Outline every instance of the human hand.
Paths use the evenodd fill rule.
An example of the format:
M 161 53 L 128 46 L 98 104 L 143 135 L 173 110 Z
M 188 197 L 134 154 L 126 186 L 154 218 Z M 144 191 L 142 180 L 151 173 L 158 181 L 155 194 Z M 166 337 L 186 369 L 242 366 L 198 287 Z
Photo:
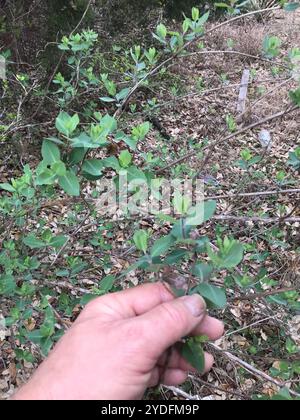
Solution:
M 178 349 L 174 348 L 170 357 L 167 357 L 167 350 L 187 335 L 206 335 L 212 340 L 218 339 L 223 333 L 223 323 L 207 315 L 204 300 L 198 295 L 175 298 L 166 285 L 162 283 L 149 284 L 140 286 L 98 298 L 87 305 L 71 328 L 58 343 L 49 356 L 40 366 L 29 383 L 19 390 L 13 399 L 104 400 L 134 400 L 142 398 L 145 391 L 148 387 L 156 386 L 160 382 L 162 371 L 164 384 L 177 385 L 186 381 L 188 371 L 196 371 L 182 357 Z M 205 354 L 205 371 L 209 371 L 213 364 L 213 356 Z M 168 358 L 168 367 L 164 367 Z

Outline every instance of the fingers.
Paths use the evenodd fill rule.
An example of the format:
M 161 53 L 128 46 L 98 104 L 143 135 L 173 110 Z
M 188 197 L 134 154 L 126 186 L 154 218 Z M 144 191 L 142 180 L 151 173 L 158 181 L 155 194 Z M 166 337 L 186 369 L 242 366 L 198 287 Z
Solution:
M 156 362 L 164 351 L 173 345 L 183 337 L 189 335 L 202 322 L 206 315 L 206 305 L 203 299 L 199 295 L 185 296 L 165 303 L 160 305 L 135 319 L 140 324 L 139 327 L 143 334 L 142 340 L 145 342 L 145 350 L 149 358 Z
M 208 337 L 210 341 L 215 341 L 222 337 L 224 333 L 224 323 L 212 317 L 208 316 L 206 316 L 200 325 L 198 325 L 192 333 L 192 335 L 204 335 Z
M 151 387 L 157 386 L 161 382 L 166 385 L 179 385 L 186 381 L 188 376 L 188 372 L 197 372 L 197 370 L 193 368 L 187 363 L 186 364 L 182 363 L 182 364 L 176 367 L 169 366 L 164 372 L 162 367 L 156 367 L 153 369 L 151 377 L 148 386 Z M 214 358 L 211 354 L 205 353 L 205 367 L 204 372 L 200 373 L 204 374 L 210 371 L 212 367 L 214 362 Z M 161 377 L 163 373 L 163 378 Z
M 165 285 L 164 283 L 159 282 L 157 283 L 149 283 L 112 294 L 107 295 L 96 299 L 87 305 L 81 316 L 81 319 L 89 317 L 104 315 L 112 320 L 115 320 L 134 317 L 145 313 L 161 304 L 175 299 L 175 297 Z
M 191 365 L 185 360 L 181 354 L 182 345 L 178 344 L 174 349 L 169 359 L 166 354 L 162 356 L 158 362 L 158 366 L 162 368 L 167 365 L 168 368 L 173 369 L 179 369 L 184 371 L 191 372 L 205 373 L 209 371 L 214 363 L 214 359 L 212 355 L 206 352 L 205 353 L 205 363 L 204 372 L 199 372 Z
M 183 383 L 187 380 L 188 375 L 185 371 L 178 369 L 168 369 L 165 373 L 164 375 L 163 382 L 164 385 L 174 386 L 179 385 Z M 161 369 L 157 368 L 153 370 L 152 375 L 148 384 L 148 387 L 155 387 L 160 384 L 161 380 Z

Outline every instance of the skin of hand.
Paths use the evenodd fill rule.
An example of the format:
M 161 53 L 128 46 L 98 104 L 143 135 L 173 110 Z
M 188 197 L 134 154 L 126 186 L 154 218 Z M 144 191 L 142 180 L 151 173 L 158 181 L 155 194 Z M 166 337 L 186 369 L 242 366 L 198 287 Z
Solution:
M 222 337 L 224 328 L 221 322 L 207 315 L 205 301 L 198 295 L 176 298 L 165 283 L 154 283 L 140 286 L 98 298 L 87 305 L 73 325 L 57 344 L 48 357 L 40 366 L 30 381 L 17 392 L 13 399 L 20 400 L 137 400 L 142 398 L 147 388 L 158 385 L 163 371 L 163 382 L 168 385 L 179 385 L 186 380 L 188 372 L 196 371 L 182 357 L 176 347 L 182 338 L 191 335 L 207 335 L 212 341 Z M 213 356 L 206 354 L 205 370 L 209 371 L 213 364 Z M 167 356 L 169 348 L 174 345 L 171 355 Z M 165 369 L 165 363 L 168 358 L 168 365 Z

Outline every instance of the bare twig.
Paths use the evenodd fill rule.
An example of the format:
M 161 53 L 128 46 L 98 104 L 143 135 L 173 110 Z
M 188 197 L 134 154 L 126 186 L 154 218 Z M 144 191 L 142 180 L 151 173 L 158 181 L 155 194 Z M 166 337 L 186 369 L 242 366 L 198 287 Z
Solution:
M 197 51 L 190 53 L 185 54 L 184 57 L 187 57 L 197 55 L 207 55 L 211 54 L 215 55 L 220 54 L 234 55 L 241 56 L 246 58 L 250 58 L 256 60 L 270 63 L 270 64 L 274 65 L 274 61 L 271 60 L 263 57 L 249 54 L 238 51 L 230 50 L 206 50 L 204 51 L 200 50 L 202 51 Z M 282 63 L 278 63 L 278 65 L 284 67 L 284 68 L 288 68 L 287 64 Z
M 230 140 L 235 137 L 261 125 L 271 121 L 282 117 L 287 114 L 300 109 L 298 106 L 296 106 L 277 113 L 264 118 L 257 122 L 251 124 L 223 138 L 218 139 L 213 142 L 207 147 L 203 150 L 205 151 L 210 150 L 203 162 L 200 169 L 195 177 L 202 172 L 203 168 L 208 161 L 210 156 L 216 145 L 220 144 L 221 142 L 225 142 Z M 192 157 L 199 151 L 193 150 L 187 154 L 165 166 L 165 167 L 161 168 L 156 171 L 156 174 L 159 174 L 172 167 L 175 166 L 183 161 Z
M 225 334 L 226 337 L 228 337 L 239 333 L 257 325 L 259 325 L 271 319 L 274 319 L 274 317 L 273 315 L 265 318 L 252 323 L 246 326 L 230 332 Z
M 235 391 L 224 389 L 215 385 L 209 383 L 203 380 L 198 377 L 192 376 L 194 375 L 189 375 L 190 378 L 196 382 L 197 382 L 207 388 L 213 389 L 221 392 L 224 393 L 233 395 L 243 399 L 245 399 L 245 396 Z
M 226 351 L 225 351 L 215 344 L 211 343 L 207 344 L 215 350 L 222 353 L 225 356 L 233 362 L 234 362 L 241 366 L 250 373 L 256 377 L 260 379 L 263 379 L 269 382 L 274 384 L 280 388 L 284 387 L 286 384 L 285 382 L 281 382 L 273 378 L 264 372 L 258 369 L 251 365 L 234 355 Z M 290 389 L 289 391 L 291 395 L 298 397 L 300 397 L 300 394 Z
M 195 38 L 189 41 L 184 45 L 174 54 L 163 61 L 155 67 L 149 72 L 133 86 L 124 100 L 121 107 L 115 112 L 114 117 L 119 118 L 126 107 L 129 101 L 132 96 L 146 80 L 158 73 L 160 69 L 164 67 L 180 56 L 182 52 L 199 40 L 199 37 L 195 37 Z M 206 31 L 206 34 L 214 31 L 224 26 L 246 17 L 257 14 L 261 14 L 268 11 L 278 10 L 282 7 L 277 6 L 276 7 L 258 10 L 247 13 L 233 18 L 229 20 L 217 25 Z
M 163 388 L 176 394 L 177 395 L 182 397 L 186 399 L 187 400 L 201 400 L 201 398 L 199 396 L 195 395 L 191 395 L 187 393 L 181 389 L 173 386 L 162 386 Z
M 280 84 L 268 91 L 254 102 L 254 103 L 251 104 L 251 108 L 253 108 L 255 106 L 264 99 L 268 96 L 275 92 L 281 87 L 290 82 L 293 81 L 293 78 L 291 77 L 287 79 L 282 81 Z
M 222 27 L 232 23 L 243 18 L 258 14 L 266 13 L 271 11 L 280 10 L 281 8 L 281 6 L 273 6 L 275 7 L 267 8 L 259 10 L 252 11 L 245 14 L 239 15 L 227 21 L 225 21 L 215 26 L 206 32 L 209 33 L 215 31 Z
M 81 230 L 84 225 L 86 221 L 89 217 L 90 215 L 90 211 L 88 211 L 88 213 L 85 218 L 84 218 L 76 229 L 70 234 L 65 243 L 60 249 L 59 251 L 52 262 L 51 261 L 50 267 L 54 266 L 57 260 L 62 253 L 63 253 L 71 239 L 72 238 Z
M 260 191 L 248 193 L 235 193 L 220 195 L 206 197 L 203 199 L 208 200 L 216 200 L 227 199 L 242 197 L 253 197 L 270 195 L 291 194 L 300 193 L 300 189 L 287 189 L 283 190 L 277 189 L 279 190 Z
M 65 289 L 69 289 L 71 291 L 75 291 L 84 294 L 90 294 L 91 292 L 92 291 L 69 283 L 65 281 L 56 281 L 56 280 L 52 282 L 47 280 L 43 280 L 42 282 L 42 286 L 47 285 L 51 287 L 57 287 Z
M 40 112 L 41 108 L 43 105 L 50 88 L 52 82 L 61 64 L 63 59 L 65 56 L 65 52 L 63 52 L 60 57 L 51 76 L 48 81 L 45 91 L 45 94 L 42 99 L 33 115 L 31 117 L 32 119 L 36 117 L 36 115 Z M 69 36 L 73 35 L 75 31 L 79 28 L 83 21 L 91 5 L 92 0 L 89 0 L 89 1 L 85 10 L 80 20 L 76 26 L 71 32 Z
M 90 8 L 92 1 L 93 0 L 89 0 L 89 1 L 85 10 L 80 20 L 74 29 L 71 31 L 70 36 L 74 34 L 78 29 L 81 25 L 87 14 Z
M 58 320 L 63 326 L 64 324 L 65 329 L 67 330 L 72 326 L 72 322 L 69 320 L 64 320 L 56 309 L 48 302 L 48 303 L 51 307 L 53 311 L 53 312 Z
M 274 290 L 272 290 L 260 293 L 249 294 L 245 296 L 231 298 L 229 301 L 243 300 L 247 300 L 251 301 L 252 300 L 264 298 L 269 296 L 273 296 L 279 294 L 288 292 L 295 291 L 298 289 L 294 286 L 295 287 L 290 287 Z
M 280 217 L 274 218 L 270 217 L 246 216 L 242 216 L 222 215 L 218 215 L 211 218 L 214 220 L 223 220 L 230 221 L 248 223 L 246 222 L 261 223 L 299 223 L 300 221 L 300 217 Z
M 152 111 L 165 107 L 174 103 L 188 98 L 197 97 L 201 97 L 205 96 L 205 97 L 216 92 L 230 89 L 234 89 L 240 86 L 240 83 L 232 83 L 234 84 L 222 85 L 216 88 L 201 90 L 201 92 L 190 92 L 190 93 L 174 97 L 174 98 L 165 102 L 155 105 L 152 109 Z M 249 81 L 249 84 L 255 84 L 267 82 L 272 83 L 283 80 L 285 82 L 291 79 L 284 78 L 282 79 L 269 79 L 257 80 Z M 142 115 L 147 114 L 150 112 L 147 110 L 134 114 L 137 115 Z M 276 88 L 281 85 L 280 83 Z
M 300 200 L 297 200 L 291 211 L 285 216 L 282 217 L 283 220 L 285 220 L 289 218 L 297 211 L 300 206 Z

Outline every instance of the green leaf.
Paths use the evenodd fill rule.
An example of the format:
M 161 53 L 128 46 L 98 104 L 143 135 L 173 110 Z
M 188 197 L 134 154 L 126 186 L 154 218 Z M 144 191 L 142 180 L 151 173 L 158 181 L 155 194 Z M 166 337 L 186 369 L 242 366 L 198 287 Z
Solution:
M 199 19 L 200 13 L 199 9 L 195 7 L 193 7 L 192 10 L 192 18 L 195 22 L 196 21 Z
M 50 240 L 49 245 L 55 248 L 60 248 L 65 244 L 68 239 L 66 236 L 60 235 L 55 237 L 54 237 Z
M 290 165 L 295 169 L 300 169 L 300 147 L 297 147 L 294 152 L 290 152 L 289 154 L 289 158 L 288 163 Z
M 77 113 L 71 117 L 67 112 L 61 111 L 56 120 L 56 127 L 59 132 L 64 135 L 68 137 L 74 132 L 79 124 L 80 121 Z
M 207 12 L 202 16 L 201 17 L 197 22 L 198 27 L 199 26 L 203 26 L 206 23 L 209 18 L 210 14 L 209 10 L 208 12 Z
M 194 207 L 189 210 L 189 216 L 186 220 L 186 225 L 193 226 L 197 226 L 202 224 L 209 220 L 214 214 L 216 210 L 216 205 L 217 205 L 216 201 L 215 201 L 209 200 L 211 201 L 207 201 L 199 203 Z
M 94 300 L 99 297 L 99 295 L 93 294 L 86 294 L 84 295 L 83 295 L 80 301 L 80 305 L 84 307 L 85 306 L 93 300 Z
M 300 87 L 294 91 L 290 91 L 289 94 L 290 98 L 294 104 L 300 107 Z
M 78 136 L 71 139 L 70 140 L 71 144 L 74 149 L 78 148 L 82 149 L 83 148 L 87 149 L 103 147 L 103 146 L 102 142 L 101 144 L 97 142 L 93 142 L 90 136 L 89 136 L 84 132 L 83 132 L 78 135 Z
M 116 96 L 117 101 L 119 102 L 126 98 L 128 95 L 130 91 L 130 88 L 125 88 L 121 90 Z
M 164 40 L 166 38 L 167 34 L 167 29 L 165 25 L 164 24 L 160 24 L 157 26 L 156 33 L 160 39 Z
M 64 162 L 60 161 L 56 161 L 58 162 L 54 162 L 51 166 L 51 169 L 57 177 L 58 176 L 65 176 L 67 170 L 65 165 Z
M 130 164 L 132 161 L 132 156 L 128 150 L 124 150 L 120 153 L 119 160 L 120 164 L 123 168 L 127 168 Z
M 198 263 L 200 264 L 197 264 L 193 267 L 192 274 L 201 279 L 202 282 L 205 281 L 209 280 L 212 275 L 213 271 L 213 267 L 211 265 L 203 263 Z
M 137 146 L 138 140 L 133 138 L 129 136 L 126 136 L 124 133 L 124 137 L 123 135 L 122 139 L 124 142 L 131 150 L 135 151 Z
M 191 21 L 189 18 L 186 18 L 183 22 L 182 27 L 184 34 L 189 30 Z
M 38 249 L 46 247 L 47 245 L 46 243 L 39 239 L 33 234 L 31 234 L 22 239 L 24 244 L 32 249 Z
M 16 190 L 11 184 L 7 183 L 0 183 L 0 189 L 13 193 L 17 191 Z
M 199 253 L 205 253 L 207 252 L 207 248 L 209 244 L 209 238 L 205 236 L 201 238 L 195 241 L 196 248 L 195 246 L 195 251 Z
M 146 136 L 150 130 L 151 126 L 149 122 L 147 121 L 133 128 L 132 132 L 132 136 L 134 140 L 139 141 L 144 140 Z
M 271 400 L 275 401 L 286 400 L 292 400 L 292 398 L 290 392 L 288 388 L 284 387 L 279 392 L 279 393 L 273 396 L 272 396 Z
M 263 47 L 265 54 L 267 58 L 274 58 L 278 56 L 280 52 L 281 41 L 278 37 L 274 36 L 266 36 L 264 39 L 263 43 Z
M 80 186 L 79 181 L 77 177 L 73 172 L 69 171 L 67 171 L 65 176 L 61 177 L 58 178 L 58 181 L 61 188 L 68 194 L 72 196 L 79 196 L 80 194 Z
M 140 259 L 133 264 L 128 267 L 127 269 L 122 272 L 121 277 L 123 277 L 127 275 L 131 272 L 139 268 L 144 269 L 148 268 L 151 262 L 152 262 L 150 257 L 147 255 L 143 255 Z
M 230 5 L 227 4 L 222 2 L 217 2 L 219 3 L 214 3 L 215 8 L 216 7 L 223 8 L 230 8 Z
M 111 157 L 106 158 L 102 160 L 103 166 L 106 168 L 111 168 L 118 172 L 120 169 L 119 161 L 118 160 L 115 156 L 111 156 Z
M 223 246 L 217 254 L 213 253 L 212 248 L 208 248 L 208 254 L 214 264 L 219 268 L 224 268 L 228 269 L 236 267 L 243 259 L 244 250 L 243 246 L 239 242 L 234 240 L 231 240 L 224 238 L 224 244 L 226 240 L 230 241 L 228 244 Z
M 191 205 L 189 197 L 187 197 L 180 191 L 176 190 L 175 189 L 173 202 L 174 206 L 175 211 L 176 209 L 177 214 L 179 214 L 183 215 L 187 213 L 188 209 L 190 206 Z
M 82 147 L 82 148 L 79 147 L 72 150 L 69 156 L 69 161 L 70 165 L 74 165 L 80 163 L 84 158 L 87 152 L 87 149 Z
M 179 219 L 179 221 L 175 223 L 171 231 L 171 235 L 175 237 L 178 240 L 183 239 L 185 236 L 186 231 L 185 228 L 186 228 L 185 219 L 181 218 L 183 219 Z
M 142 184 L 147 184 L 147 178 L 144 172 L 136 167 L 137 166 L 131 166 L 126 170 L 128 179 L 128 183 L 129 182 L 135 181 Z
M 177 263 L 189 253 L 187 250 L 183 249 L 178 249 L 173 251 L 165 258 L 164 263 L 172 265 Z
M 48 140 L 56 144 L 63 145 L 64 145 L 64 142 L 59 139 L 55 137 L 48 137 L 44 140 Z
M 214 309 L 222 309 L 226 307 L 227 303 L 226 295 L 224 289 L 205 283 L 202 283 L 192 289 L 192 293 L 199 293 L 205 300 L 209 308 Z
M 53 342 L 52 338 L 49 336 L 50 337 L 45 337 L 41 340 L 40 344 L 41 352 L 43 356 L 47 357 L 54 343 Z
M 148 234 L 146 231 L 142 230 L 138 230 L 134 235 L 133 239 L 136 247 L 137 249 L 146 253 L 148 248 Z
M 300 3 L 299 2 L 296 2 L 292 3 L 288 3 L 284 4 L 284 10 L 288 12 L 293 12 L 299 8 L 300 7 Z
M 8 275 L 4 275 L 0 276 L 0 295 L 6 295 L 6 296 L 14 293 L 16 289 L 16 284 L 15 280 L 13 276 L 6 274 Z
M 60 151 L 57 145 L 55 144 L 51 141 L 47 139 L 43 141 L 42 148 L 42 156 L 45 162 L 46 163 L 51 165 L 52 164 L 58 161 L 60 161 Z
M 51 169 L 46 169 L 43 171 L 38 173 L 38 175 L 35 181 L 36 186 L 41 185 L 51 185 L 55 182 L 56 178 L 56 176 Z
M 99 285 L 99 289 L 105 293 L 108 293 L 112 288 L 116 280 L 116 277 L 112 275 L 107 275 L 109 276 L 104 277 L 100 283 Z
M 103 160 L 95 159 L 90 159 L 92 160 L 87 160 L 83 163 L 82 167 L 82 171 L 86 173 L 94 176 L 98 176 L 102 175 L 102 171 L 104 167 Z
M 160 256 L 167 252 L 172 245 L 174 244 L 175 240 L 175 239 L 172 235 L 168 235 L 166 236 L 161 238 L 156 241 L 155 242 L 152 247 L 151 250 L 151 256 L 152 258 Z
M 100 100 L 103 102 L 109 103 L 116 102 L 116 99 L 115 98 L 107 97 L 100 97 Z
M 115 118 L 110 116 L 111 115 L 107 114 L 101 119 L 101 125 L 107 132 L 107 134 L 111 133 L 117 129 L 117 122 Z
M 35 344 L 40 345 L 40 343 L 43 337 L 44 337 L 42 333 L 38 328 L 37 330 L 31 331 L 27 333 L 27 338 Z
M 184 344 L 182 348 L 181 353 L 184 358 L 187 362 L 201 373 L 203 373 L 205 368 L 205 353 L 204 353 L 202 345 L 197 341 L 197 337 L 193 338 L 189 338 Z

